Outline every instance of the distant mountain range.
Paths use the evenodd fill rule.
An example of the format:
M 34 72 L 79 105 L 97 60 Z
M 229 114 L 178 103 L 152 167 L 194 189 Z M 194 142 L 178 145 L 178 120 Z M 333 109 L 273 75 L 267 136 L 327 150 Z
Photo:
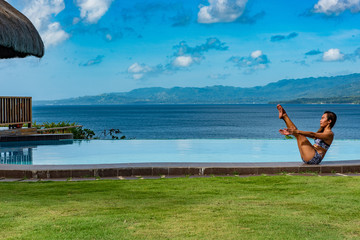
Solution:
M 136 89 L 129 92 L 109 93 L 93 96 L 86 96 L 66 99 L 47 101 L 34 101 L 33 105 L 105 105 L 128 104 L 233 104 L 256 103 L 282 102 L 297 103 L 316 103 L 322 99 L 326 99 L 329 103 L 354 103 L 355 100 L 359 104 L 360 94 L 360 74 L 342 75 L 341 76 L 282 80 L 262 86 L 258 86 L 249 88 L 245 88 L 219 85 L 200 88 L 192 87 L 183 87 L 163 88 L 157 87 Z
M 284 101 L 268 102 L 274 104 L 278 103 L 285 104 L 360 104 L 360 96 L 354 96 L 352 97 L 344 97 L 324 98 L 301 98 L 292 100 Z

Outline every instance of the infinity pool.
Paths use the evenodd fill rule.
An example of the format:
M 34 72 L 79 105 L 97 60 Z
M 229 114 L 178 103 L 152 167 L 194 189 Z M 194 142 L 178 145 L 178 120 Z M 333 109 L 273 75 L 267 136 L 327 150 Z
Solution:
M 281 162 L 299 162 L 301 161 L 295 140 L 226 139 L 222 140 L 216 139 L 188 139 L 186 140 L 100 140 L 81 141 L 73 140 L 38 142 L 6 143 L 0 143 L 0 164 L 21 164 L 44 165 L 63 165 L 88 164 L 134 163 L 163 162 Z M 356 140 L 335 140 L 323 161 L 356 160 L 360 160 L 360 141 Z

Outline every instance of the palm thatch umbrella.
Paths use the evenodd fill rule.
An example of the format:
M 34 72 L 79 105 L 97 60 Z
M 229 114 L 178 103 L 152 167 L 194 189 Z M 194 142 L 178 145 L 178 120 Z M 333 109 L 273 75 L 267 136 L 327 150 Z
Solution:
M 44 45 L 39 34 L 33 25 L 30 20 L 4 0 L 0 0 L 0 58 L 11 58 L 18 57 L 22 58 L 31 55 L 38 57 L 42 57 L 44 54 Z

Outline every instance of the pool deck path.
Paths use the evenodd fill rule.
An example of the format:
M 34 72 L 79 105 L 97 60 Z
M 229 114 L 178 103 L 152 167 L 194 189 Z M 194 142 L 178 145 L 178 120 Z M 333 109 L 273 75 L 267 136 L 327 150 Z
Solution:
M 127 177 L 135 177 L 144 176 L 148 177 L 171 176 L 201 176 L 224 175 L 249 175 L 272 174 L 290 173 L 294 174 L 303 173 L 332 174 L 339 174 L 360 173 L 360 160 L 353 160 L 349 161 L 325 161 L 319 165 L 307 165 L 300 162 L 247 163 L 183 163 L 177 162 L 134 163 L 75 165 L 22 165 L 0 164 L 0 179 L 57 179 L 80 178 L 108 178 L 114 177 L 118 178 Z

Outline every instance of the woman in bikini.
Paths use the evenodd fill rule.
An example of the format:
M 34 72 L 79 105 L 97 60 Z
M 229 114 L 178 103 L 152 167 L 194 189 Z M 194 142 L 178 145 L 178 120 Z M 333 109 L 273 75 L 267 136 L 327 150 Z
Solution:
M 335 113 L 328 111 L 324 112 L 320 121 L 320 129 L 316 132 L 301 131 L 297 129 L 293 122 L 290 119 L 284 109 L 281 105 L 276 105 L 279 112 L 279 118 L 284 120 L 286 124 L 287 128 L 281 129 L 278 131 L 283 135 L 292 135 L 296 138 L 300 154 L 303 161 L 307 164 L 318 164 L 322 161 L 334 138 L 334 134 L 331 129 L 335 124 L 337 118 Z M 308 141 L 307 137 L 315 139 L 315 144 L 313 145 Z

